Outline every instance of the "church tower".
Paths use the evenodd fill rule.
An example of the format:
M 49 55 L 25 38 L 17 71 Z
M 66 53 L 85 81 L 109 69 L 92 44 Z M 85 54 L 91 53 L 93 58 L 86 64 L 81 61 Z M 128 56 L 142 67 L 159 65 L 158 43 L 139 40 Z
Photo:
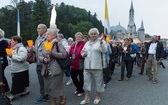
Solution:
M 141 42 L 144 42 L 145 38 L 145 31 L 144 27 L 143 20 L 141 22 L 141 26 L 138 31 L 138 36 Z
M 138 37 L 136 33 L 136 26 L 134 22 L 134 12 L 133 3 L 131 0 L 131 6 L 129 12 L 129 22 L 127 27 L 127 31 L 128 37 L 130 37 L 134 38 Z

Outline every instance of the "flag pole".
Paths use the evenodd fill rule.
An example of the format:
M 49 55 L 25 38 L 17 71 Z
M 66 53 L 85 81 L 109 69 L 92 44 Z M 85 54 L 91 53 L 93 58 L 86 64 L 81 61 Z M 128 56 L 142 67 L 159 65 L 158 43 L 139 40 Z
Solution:
M 17 35 L 20 36 L 20 16 L 19 9 L 17 9 Z
M 104 28 L 104 34 L 110 34 L 111 29 L 110 28 L 109 18 L 108 13 L 108 9 L 107 0 L 105 0 L 105 15 Z

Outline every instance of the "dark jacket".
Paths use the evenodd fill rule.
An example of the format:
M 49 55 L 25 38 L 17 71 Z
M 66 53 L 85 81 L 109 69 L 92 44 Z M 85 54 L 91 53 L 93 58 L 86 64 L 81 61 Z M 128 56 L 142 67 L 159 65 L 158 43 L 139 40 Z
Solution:
M 128 53 L 126 55 L 123 51 L 124 49 L 122 47 L 121 52 L 122 56 L 122 60 L 132 60 L 132 57 L 130 55 L 135 53 L 134 50 L 133 46 L 130 44 L 129 44 L 127 48 Z
M 155 42 L 157 43 L 156 50 L 156 60 L 159 60 L 164 58 L 164 51 L 163 44 L 161 42 L 157 41 Z M 152 42 L 149 42 L 149 43 L 146 50 L 146 59 L 147 59 L 149 54 L 148 53 L 149 48 Z
M 77 46 L 76 43 L 74 43 L 72 44 L 70 49 L 69 52 L 70 57 L 72 58 L 73 53 L 75 56 L 75 57 L 76 58 L 72 59 L 73 65 L 70 67 L 74 70 L 79 70 L 79 60 L 83 59 L 81 55 L 81 51 L 83 48 L 85 44 L 83 41 L 79 42 L 78 41 Z M 75 47 L 76 44 L 76 50 L 74 52 Z
M 0 57 L 4 58 L 3 59 L 2 68 L 3 71 L 6 67 L 7 66 L 8 66 L 7 56 L 6 52 L 6 48 L 8 48 L 8 42 L 5 40 L 1 40 L 0 43 Z

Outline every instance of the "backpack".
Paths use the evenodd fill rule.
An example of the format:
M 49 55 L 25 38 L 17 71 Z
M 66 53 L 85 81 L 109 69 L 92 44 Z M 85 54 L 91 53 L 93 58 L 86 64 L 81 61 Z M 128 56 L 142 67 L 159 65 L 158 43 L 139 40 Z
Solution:
M 134 49 L 134 52 L 137 53 L 138 53 L 138 48 L 137 44 L 133 43 L 132 45 Z

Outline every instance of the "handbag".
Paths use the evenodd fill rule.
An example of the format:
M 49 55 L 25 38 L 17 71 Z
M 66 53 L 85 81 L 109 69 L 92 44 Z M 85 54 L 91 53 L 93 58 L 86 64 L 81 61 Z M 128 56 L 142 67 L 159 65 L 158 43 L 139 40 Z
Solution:
M 51 70 L 49 66 L 47 64 L 45 70 L 44 75 L 47 76 L 51 76 Z
M 31 63 L 35 63 L 36 61 L 36 55 L 34 50 L 33 49 L 32 47 L 29 52 L 28 50 L 27 59 L 26 61 L 30 63 L 31 65 Z
M 60 65 L 62 69 L 63 70 L 64 70 L 68 67 L 72 65 L 72 61 L 69 56 L 68 51 L 67 53 L 67 57 L 64 59 L 57 59 L 57 61 Z M 56 42 L 56 46 L 58 53 L 59 51 L 58 42 Z

